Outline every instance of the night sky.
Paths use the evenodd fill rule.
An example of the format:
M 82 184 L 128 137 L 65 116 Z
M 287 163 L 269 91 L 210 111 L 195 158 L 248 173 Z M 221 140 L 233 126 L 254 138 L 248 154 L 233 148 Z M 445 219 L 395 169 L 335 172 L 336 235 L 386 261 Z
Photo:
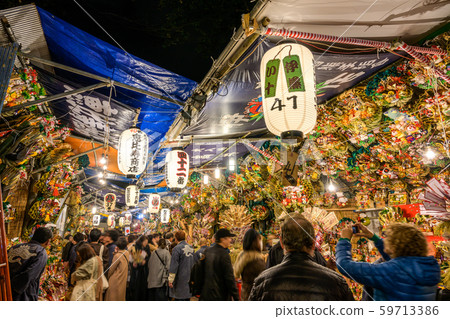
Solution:
M 76 0 L 81 4 L 128 52 L 157 65 L 196 81 L 200 82 L 211 67 L 212 61 L 211 57 L 217 58 L 230 40 L 234 29 L 239 27 L 241 22 L 241 14 L 249 12 L 255 3 L 251 0 Z M 116 45 L 72 0 L 34 0 L 29 1 L 11 0 L 1 0 L 0 9 L 8 8 L 29 3 L 33 3 L 77 27 L 109 43 Z

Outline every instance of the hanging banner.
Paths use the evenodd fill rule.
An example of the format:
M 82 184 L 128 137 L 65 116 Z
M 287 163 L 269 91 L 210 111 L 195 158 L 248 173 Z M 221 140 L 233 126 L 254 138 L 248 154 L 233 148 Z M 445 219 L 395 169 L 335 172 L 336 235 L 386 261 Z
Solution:
M 168 223 L 170 219 L 170 209 L 165 208 L 161 210 L 161 223 Z
M 116 199 L 116 195 L 113 193 L 109 193 L 105 195 L 104 200 L 104 206 L 106 211 L 112 211 L 115 209 Z
M 139 201 L 140 193 L 139 189 L 137 185 L 131 185 L 127 186 L 125 194 L 126 201 L 126 205 L 132 207 L 134 207 L 138 205 Z
M 264 53 L 276 45 L 265 41 L 255 49 L 253 53 L 235 69 L 226 76 L 221 87 L 212 100 L 207 103 L 196 122 L 182 132 L 183 136 L 212 136 L 239 135 L 248 132 L 266 131 L 266 126 L 263 119 L 264 114 L 262 106 L 261 87 L 266 83 L 261 83 L 260 74 L 260 64 Z M 317 104 L 321 104 L 374 74 L 378 71 L 399 59 L 396 55 L 388 53 L 352 55 L 326 54 L 313 52 L 315 67 Z
M 122 132 L 128 129 L 135 116 L 135 111 L 124 104 L 114 100 L 109 101 L 109 97 L 94 91 L 85 92 L 70 96 L 50 102 L 55 116 L 59 119 L 77 135 L 89 138 L 99 142 L 103 142 L 105 137 L 106 124 L 108 119 L 110 145 L 116 148 L 118 147 L 119 138 Z M 37 68 L 39 80 L 49 94 L 52 95 L 70 91 L 81 88 L 82 86 L 56 76 Z
M 125 236 L 129 235 L 131 232 L 129 225 L 128 227 L 126 227 L 124 228 L 124 232 Z
M 93 218 L 93 226 L 98 226 L 100 225 L 100 221 L 101 217 L 100 215 L 94 215 Z

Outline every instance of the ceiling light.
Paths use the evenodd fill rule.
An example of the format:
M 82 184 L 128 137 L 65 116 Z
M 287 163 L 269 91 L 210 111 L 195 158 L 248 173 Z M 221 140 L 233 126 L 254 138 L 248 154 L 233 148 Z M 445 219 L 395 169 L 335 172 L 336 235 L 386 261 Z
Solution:
M 221 169 L 217 168 L 215 170 L 215 178 L 218 179 L 220 178 L 220 170 Z
M 432 160 L 436 157 L 436 153 L 434 152 L 432 148 L 428 148 L 428 149 L 425 154 L 425 157 L 430 160 Z

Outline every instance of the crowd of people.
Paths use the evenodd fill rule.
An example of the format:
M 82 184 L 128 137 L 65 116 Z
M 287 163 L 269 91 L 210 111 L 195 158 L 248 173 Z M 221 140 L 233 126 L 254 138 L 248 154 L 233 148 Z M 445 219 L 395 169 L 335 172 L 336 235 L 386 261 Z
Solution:
M 311 223 L 300 215 L 295 215 L 283 221 L 279 241 L 271 247 L 267 256 L 263 256 L 263 238 L 255 229 L 248 229 L 243 239 L 242 250 L 233 265 L 230 256 L 230 247 L 235 236 L 229 229 L 220 229 L 214 234 L 211 244 L 207 238 L 201 238 L 197 252 L 186 240 L 186 233 L 180 230 L 174 233 L 123 236 L 116 230 L 108 230 L 102 233 L 99 229 L 92 229 L 88 235 L 79 233 L 66 237 L 69 242 L 63 247 L 62 258 L 70 287 L 66 299 L 70 300 L 115 301 L 186 301 L 190 300 L 211 301 L 245 300 L 254 301 L 349 301 L 355 299 L 344 276 L 364 285 L 364 300 L 383 300 L 400 301 L 448 299 L 448 290 L 437 291 L 441 273 L 437 259 L 428 255 L 426 238 L 416 227 L 406 224 L 392 224 L 385 230 L 384 240 L 359 223 L 343 229 L 336 248 L 336 260 L 326 260 L 316 246 L 314 229 Z M 38 228 L 29 243 L 14 246 L 8 251 L 11 281 L 14 300 L 38 300 L 39 279 L 43 272 L 47 261 L 46 247 L 51 240 L 52 232 L 47 228 Z M 363 237 L 374 242 L 381 257 L 375 264 L 352 261 L 352 248 L 351 241 L 353 236 Z M 237 283 L 242 283 L 240 291 Z

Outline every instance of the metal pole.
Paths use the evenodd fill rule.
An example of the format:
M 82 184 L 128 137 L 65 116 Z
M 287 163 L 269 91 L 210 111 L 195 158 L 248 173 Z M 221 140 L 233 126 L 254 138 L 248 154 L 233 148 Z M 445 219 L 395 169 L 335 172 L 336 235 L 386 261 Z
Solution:
M 158 99 L 177 104 L 184 107 L 184 103 L 146 90 L 141 89 L 125 84 L 119 82 L 113 81 L 109 78 L 104 77 L 100 76 L 84 71 L 51 61 L 36 57 L 26 55 L 26 54 L 21 53 L 19 54 L 30 60 L 36 62 L 51 66 L 77 74 L 104 82 L 110 83 L 110 82 L 117 86 L 133 91 L 147 95 Z
M 65 97 L 70 96 L 88 91 L 89 91 L 104 87 L 109 86 L 109 83 L 98 83 L 93 85 L 66 92 L 53 95 L 47 97 L 42 99 L 31 101 L 8 108 L 2 110 L 9 113 L 18 111 L 19 110 L 30 106 L 48 102 L 60 99 Z
M 95 151 L 103 148 L 105 146 L 99 146 L 88 151 L 72 156 L 60 161 L 45 167 L 40 168 L 31 172 L 31 174 L 35 174 L 41 172 L 45 170 L 49 167 L 53 167 L 54 166 L 71 160 L 77 158 Z

